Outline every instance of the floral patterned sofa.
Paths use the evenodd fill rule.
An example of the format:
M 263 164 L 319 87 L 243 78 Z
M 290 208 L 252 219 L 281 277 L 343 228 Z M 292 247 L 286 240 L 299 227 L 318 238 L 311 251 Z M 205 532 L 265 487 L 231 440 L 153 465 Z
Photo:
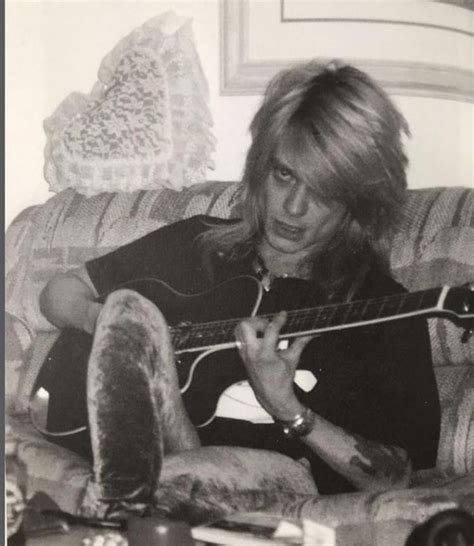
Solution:
M 79 457 L 46 441 L 30 424 L 27 413 L 27 403 L 38 369 L 58 332 L 39 312 L 38 296 L 43 286 L 55 273 L 78 265 L 161 226 L 192 215 L 204 213 L 222 217 L 237 216 L 235 201 L 238 183 L 208 182 L 178 192 L 167 188 L 129 193 L 105 193 L 87 198 L 70 189 L 62 191 L 43 204 L 27 208 L 10 225 L 6 238 L 6 397 L 7 421 L 18 441 L 19 455 L 28 470 L 28 496 L 43 490 L 63 509 L 75 513 L 87 512 L 93 481 L 90 466 Z M 418 522 L 443 509 L 461 507 L 474 514 L 474 336 L 464 344 L 461 340 L 462 330 L 447 320 L 430 319 L 429 324 L 434 362 L 442 406 L 441 438 L 436 469 L 415 473 L 410 489 L 374 494 L 363 493 L 318 497 L 299 496 L 282 506 L 270 506 L 262 501 L 262 509 L 288 515 L 313 518 L 329 524 L 403 520 Z M 403 224 L 394 239 L 390 259 L 393 276 L 412 291 L 446 284 L 459 285 L 474 280 L 474 190 L 458 187 L 440 188 L 410 190 Z

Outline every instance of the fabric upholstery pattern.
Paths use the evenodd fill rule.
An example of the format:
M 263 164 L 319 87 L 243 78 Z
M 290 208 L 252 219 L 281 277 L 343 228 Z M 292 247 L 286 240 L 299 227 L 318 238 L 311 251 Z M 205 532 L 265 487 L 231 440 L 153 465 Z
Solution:
M 469 474 L 461 478 L 457 477 L 447 481 L 440 486 L 373 493 L 359 493 L 302 499 L 287 504 L 284 510 L 284 515 L 295 517 L 308 517 L 329 525 L 358 523 L 366 521 L 385 521 L 405 519 L 419 522 L 424 521 L 439 511 L 460 508 L 473 512 L 474 508 L 474 474 Z
M 30 491 L 44 490 L 64 509 L 76 513 L 83 511 L 93 512 L 98 493 L 89 466 L 79 457 L 43 439 L 26 420 L 24 412 L 29 389 L 34 381 L 38 363 L 48 343 L 58 331 L 42 317 L 38 305 L 39 293 L 47 281 L 58 271 L 63 271 L 116 248 L 163 225 L 198 214 L 207 214 L 224 218 L 240 216 L 235 200 L 241 186 L 237 183 L 209 182 L 179 192 L 167 188 L 129 193 L 107 193 L 86 197 L 70 189 L 62 191 L 43 204 L 26 209 L 11 224 L 6 235 L 7 389 L 10 400 L 17 400 L 6 409 L 21 440 L 20 451 L 29 471 Z M 463 344 L 461 340 L 462 329 L 447 320 L 430 319 L 429 328 L 442 412 L 441 435 L 436 469 L 421 472 L 413 478 L 414 489 L 391 493 L 342 495 L 327 497 L 303 496 L 272 506 L 264 496 L 261 500 L 262 509 L 287 515 L 311 517 L 327 523 L 401 518 L 422 520 L 440 509 L 462 506 L 474 511 L 473 485 L 474 448 L 474 338 Z M 410 191 L 401 228 L 394 238 L 390 260 L 392 275 L 411 291 L 446 284 L 451 285 L 474 281 L 474 191 L 466 188 L 436 188 Z
M 175 189 L 205 181 L 208 168 L 213 168 L 211 157 L 216 142 L 211 132 L 212 119 L 208 106 L 208 88 L 194 44 L 190 20 L 168 12 L 149 21 L 125 37 L 102 61 L 98 75 L 99 79 L 89 95 L 72 92 L 44 123 L 47 139 L 45 155 L 45 176 L 52 191 L 58 192 L 69 187 L 89 196 L 108 191 L 132 192 L 141 189 L 155 189 L 159 187 L 171 187 Z
M 161 226 L 198 214 L 206 214 L 223 217 L 237 214 L 232 203 L 240 185 L 216 182 L 189 188 L 179 192 L 164 188 L 152 191 L 139 191 L 131 194 L 105 193 L 88 198 L 67 189 L 40 206 L 31 208 L 27 214 L 20 215 L 10 227 L 6 249 L 6 309 L 14 316 L 28 324 L 32 331 L 53 329 L 39 311 L 39 295 L 46 282 L 56 273 L 81 265 L 85 261 L 106 253 Z
M 390 259 L 391 270 L 394 277 L 409 290 L 420 290 L 444 285 L 457 286 L 474 281 L 474 191 L 466 188 L 438 188 L 434 189 L 410 191 L 404 212 L 404 218 L 399 232 L 394 237 Z M 465 343 L 461 341 L 463 331 L 450 321 L 439 319 L 429 319 L 429 326 L 434 365 L 465 365 L 474 364 L 474 338 Z
M 474 512 L 474 477 L 472 473 L 461 477 L 454 477 L 434 486 L 403 490 L 377 493 L 357 493 L 340 495 L 322 496 L 303 494 L 286 496 L 283 502 L 279 499 L 272 503 L 262 491 L 253 491 L 252 503 L 260 503 L 262 511 L 279 514 L 290 517 L 307 517 L 329 525 L 357 523 L 368 521 L 390 521 L 396 519 L 407 519 L 420 522 L 442 510 L 460 507 Z M 28 468 L 28 482 L 27 486 L 29 491 L 43 491 L 54 499 L 62 509 L 72 513 L 90 516 L 100 515 L 101 506 L 98 489 L 92 478 L 92 469 L 85 460 L 73 453 L 43 439 L 24 418 L 16 417 L 11 420 L 13 427 L 21 441 L 19 453 L 20 458 Z M 66 489 L 64 483 L 69 484 Z
M 43 364 L 51 348 L 59 335 L 59 330 L 45 332 L 39 332 L 36 336 L 33 342 L 24 353 L 23 358 L 24 364 L 20 371 L 14 401 L 12 408 L 16 414 L 27 414 L 30 396 L 33 391 L 36 380 Z
M 45 440 L 33 427 L 26 416 L 16 416 L 9 419 L 10 423 L 19 441 L 18 452 L 19 459 L 24 463 L 28 471 L 28 480 L 26 486 L 28 496 L 32 496 L 36 491 L 42 491 L 51 497 L 65 511 L 72 513 L 78 513 L 85 493 L 93 479 L 91 466 L 81 457 L 70 451 Z
M 404 210 L 404 217 L 400 230 L 394 238 L 390 260 L 393 272 L 399 281 L 412 290 L 422 289 L 428 285 L 439 286 L 448 281 L 456 283 L 465 282 L 466 273 L 471 273 L 474 266 L 474 251 L 474 241 L 472 236 L 474 225 L 474 196 L 472 190 L 465 188 L 437 188 L 439 189 L 411 191 Z
M 43 205 L 31 209 L 18 217 L 9 229 L 6 248 L 7 267 L 6 276 L 6 310 L 27 324 L 33 331 L 53 328 L 39 312 L 38 296 L 46 281 L 57 272 L 79 265 L 87 260 L 107 252 L 166 224 L 198 214 L 209 214 L 225 218 L 238 215 L 235 205 L 235 197 L 240 185 L 236 183 L 215 182 L 196 186 L 179 192 L 164 188 L 152 191 L 140 191 L 129 194 L 107 193 L 87 198 L 71 190 L 63 191 Z M 474 280 L 474 192 L 465 188 L 435 189 L 410 191 L 400 232 L 395 236 L 390 260 L 392 275 L 410 291 L 450 284 L 460 284 Z M 430 330 L 434 365 L 460 365 L 474 363 L 474 338 L 465 344 L 461 342 L 462 330 L 447 320 L 430 319 Z
M 7 364 L 5 367 L 5 408 L 8 413 L 16 413 L 19 411 L 24 413 L 24 409 L 18 409 L 18 399 L 19 385 L 22 378 L 26 374 L 29 367 L 26 363 L 26 356 L 34 335 L 22 321 L 20 321 L 8 313 L 5 313 L 5 361 Z
M 440 441 L 438 453 L 437 468 L 451 474 L 461 475 L 474 470 L 474 366 L 443 366 L 436 368 L 436 375 L 442 410 Z

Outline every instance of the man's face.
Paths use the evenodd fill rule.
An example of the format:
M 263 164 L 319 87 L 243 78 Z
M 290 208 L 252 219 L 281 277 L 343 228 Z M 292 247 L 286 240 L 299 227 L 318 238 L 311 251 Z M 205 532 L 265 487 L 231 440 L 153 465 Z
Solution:
M 301 257 L 308 256 L 322 248 L 340 224 L 345 213 L 345 207 L 339 203 L 328 205 L 321 203 L 309 186 L 298 178 L 291 166 L 276 156 L 273 161 L 273 166 L 264 184 L 264 208 L 263 212 L 264 224 L 264 240 L 276 251 L 286 254 L 297 254 Z

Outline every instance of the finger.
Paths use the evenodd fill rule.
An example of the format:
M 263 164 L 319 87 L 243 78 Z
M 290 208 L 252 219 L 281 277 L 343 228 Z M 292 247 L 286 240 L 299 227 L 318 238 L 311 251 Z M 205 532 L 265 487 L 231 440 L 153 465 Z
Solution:
M 290 359 L 292 363 L 297 364 L 299 360 L 304 349 L 307 345 L 313 338 L 313 336 L 302 336 L 304 337 L 297 338 L 292 344 L 286 352 L 286 354 Z
M 281 329 L 285 323 L 287 319 L 287 311 L 282 311 L 278 313 L 268 325 L 265 331 L 263 339 L 265 346 L 275 348 L 277 344 Z
M 260 331 L 264 331 L 269 322 L 265 319 L 261 319 L 254 317 L 256 318 L 247 319 L 239 323 L 235 330 L 236 346 L 242 356 L 250 352 L 252 353 L 260 346 L 261 342 L 258 335 Z
M 264 318 L 258 317 L 251 317 L 241 321 L 237 326 L 234 332 L 237 337 L 241 337 L 253 331 L 255 334 L 259 333 L 264 332 L 268 324 L 268 320 Z

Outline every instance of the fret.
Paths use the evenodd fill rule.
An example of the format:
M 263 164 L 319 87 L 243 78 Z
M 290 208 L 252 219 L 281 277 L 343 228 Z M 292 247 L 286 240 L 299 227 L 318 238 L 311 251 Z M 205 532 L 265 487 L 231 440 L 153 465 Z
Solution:
M 192 326 L 191 326 L 189 335 L 187 337 L 186 341 L 188 345 L 193 346 L 200 346 L 203 342 L 205 339 L 205 334 L 203 329 L 201 328 L 196 328 Z
M 214 333 L 209 335 L 209 341 L 213 342 L 209 344 L 217 344 L 222 343 L 228 341 L 229 335 L 228 327 L 226 327 L 221 324 L 215 331 Z
M 381 315 L 385 317 L 387 316 L 394 315 L 398 314 L 404 302 L 404 297 L 400 297 L 396 298 L 386 297 L 381 305 L 382 309 L 380 310 L 382 311 Z M 404 296 L 406 295 L 401 295 Z
M 365 319 L 365 313 L 367 302 L 365 301 L 363 302 L 353 302 L 348 305 L 349 309 L 346 318 L 346 323 L 356 322 Z
M 366 308 L 366 319 L 370 320 L 385 317 L 385 316 L 386 315 L 382 314 L 383 308 L 383 304 L 384 303 L 379 300 L 375 300 L 377 301 L 369 301 L 369 302 Z
M 333 315 L 335 311 L 335 306 L 325 306 L 320 308 L 318 315 L 315 320 L 314 325 L 315 326 L 323 327 L 331 325 L 331 320 Z
M 441 289 L 437 288 L 418 292 L 401 294 L 339 304 L 332 304 L 311 308 L 289 311 L 287 321 L 281 332 L 281 337 L 288 336 L 307 331 L 317 332 L 319 330 L 324 331 L 329 329 L 346 328 L 376 322 L 380 320 L 395 319 L 411 314 L 427 312 L 436 310 Z M 173 343 L 176 350 L 188 350 L 225 344 L 234 341 L 234 331 L 241 318 L 178 326 L 170 329 Z M 273 318 L 274 314 L 261 316 L 269 320 Z
M 341 325 L 343 325 L 347 323 L 347 317 L 350 312 L 351 308 L 351 303 L 346 303 L 348 304 L 343 304 L 337 307 L 336 311 L 333 316 L 334 320 L 338 319 L 336 324 Z

